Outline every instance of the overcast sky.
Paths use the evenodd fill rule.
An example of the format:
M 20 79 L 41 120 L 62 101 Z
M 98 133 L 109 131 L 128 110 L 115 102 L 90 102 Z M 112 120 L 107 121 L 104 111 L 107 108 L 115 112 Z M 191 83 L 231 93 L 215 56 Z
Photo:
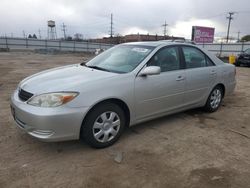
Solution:
M 231 27 L 231 35 L 237 38 L 237 32 L 240 31 L 241 35 L 250 34 L 250 5 L 249 0 L 171 0 L 0 0 L 0 37 L 4 35 L 18 37 L 23 36 L 23 30 L 27 35 L 29 33 L 38 35 L 39 28 L 43 38 L 47 37 L 47 20 L 53 20 L 56 22 L 57 36 L 62 37 L 61 25 L 64 22 L 67 27 L 67 34 L 72 36 L 75 33 L 82 33 L 84 38 L 91 38 L 108 36 L 110 29 L 110 14 L 113 13 L 114 19 L 114 34 L 134 34 L 138 33 L 147 34 L 154 34 L 163 35 L 163 27 L 160 26 L 166 21 L 169 26 L 167 27 L 169 35 L 179 36 L 183 36 L 187 38 L 191 38 L 191 31 L 192 25 L 215 27 L 215 33 L 216 37 L 226 36 L 227 24 L 226 16 L 228 11 L 232 11 L 237 12 L 234 16 Z

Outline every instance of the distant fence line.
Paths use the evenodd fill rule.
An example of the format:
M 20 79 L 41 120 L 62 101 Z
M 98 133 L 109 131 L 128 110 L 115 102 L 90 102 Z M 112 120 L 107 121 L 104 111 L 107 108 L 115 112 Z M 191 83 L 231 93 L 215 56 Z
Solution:
M 5 38 L 0 38 L 0 48 L 7 48 L 11 50 L 14 49 L 12 50 L 21 49 L 19 50 L 28 49 L 32 50 L 39 49 L 56 49 L 62 51 L 85 52 L 95 52 L 96 49 L 101 49 L 105 50 L 113 46 L 113 44 L 99 43 L 92 42 L 86 41 L 73 41 L 53 40 L 49 40 L 18 38 L 13 38 L 3 37 Z M 250 48 L 250 43 L 246 43 L 242 42 L 240 43 L 225 43 L 197 44 L 198 47 L 204 48 L 218 56 L 222 57 L 232 55 L 230 54 L 236 55 L 240 53 L 248 48 Z
M 11 38 L 3 37 L 5 38 L 0 38 L 0 48 L 6 48 L 12 50 L 21 50 L 25 49 L 29 50 L 42 49 L 54 49 L 62 51 L 83 52 L 93 52 L 97 49 L 101 49 L 105 50 L 111 47 L 112 45 L 113 44 L 98 43 L 86 41 L 73 41 L 53 40 L 43 40 L 39 39 L 19 38 Z
M 237 55 L 244 51 L 245 50 L 249 48 L 250 48 L 250 43 L 242 42 L 238 43 L 217 43 L 205 44 L 207 43 L 201 44 L 197 44 L 197 46 L 198 46 L 205 49 L 209 51 L 217 56 L 222 57 L 232 55 Z

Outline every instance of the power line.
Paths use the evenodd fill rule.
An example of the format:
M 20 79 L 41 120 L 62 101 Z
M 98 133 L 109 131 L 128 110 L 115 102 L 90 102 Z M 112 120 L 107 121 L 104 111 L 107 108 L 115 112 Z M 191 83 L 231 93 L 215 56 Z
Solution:
M 209 15 L 205 16 L 203 15 L 202 17 L 202 15 L 198 17 L 201 19 L 211 19 L 215 18 L 224 17 L 226 13 L 227 14 L 229 12 L 221 12 L 223 13 L 213 15 Z
M 234 12 L 229 12 L 229 14 L 228 12 L 229 16 L 227 16 L 228 21 L 229 20 L 228 24 L 227 35 L 226 41 L 228 44 L 229 37 L 229 33 L 230 29 L 231 21 L 233 18 L 232 16 L 236 13 Z
M 236 11 L 239 13 L 248 13 L 246 14 L 250 13 L 250 10 L 242 10 L 240 11 Z

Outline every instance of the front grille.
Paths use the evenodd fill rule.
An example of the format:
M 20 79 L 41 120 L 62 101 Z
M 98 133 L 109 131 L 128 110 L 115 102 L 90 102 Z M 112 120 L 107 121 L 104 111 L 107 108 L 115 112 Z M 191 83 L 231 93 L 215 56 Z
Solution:
M 23 101 L 26 101 L 32 97 L 33 95 L 33 94 L 26 91 L 22 89 L 18 91 L 20 92 L 18 94 L 19 98 Z

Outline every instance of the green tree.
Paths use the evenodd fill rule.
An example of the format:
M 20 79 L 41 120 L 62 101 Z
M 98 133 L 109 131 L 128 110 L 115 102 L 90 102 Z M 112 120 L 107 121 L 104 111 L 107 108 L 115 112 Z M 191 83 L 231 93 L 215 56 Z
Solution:
M 37 39 L 37 38 L 36 34 L 33 34 L 32 38 Z
M 242 37 L 241 40 L 242 41 L 250 41 L 250 35 L 246 35 Z

